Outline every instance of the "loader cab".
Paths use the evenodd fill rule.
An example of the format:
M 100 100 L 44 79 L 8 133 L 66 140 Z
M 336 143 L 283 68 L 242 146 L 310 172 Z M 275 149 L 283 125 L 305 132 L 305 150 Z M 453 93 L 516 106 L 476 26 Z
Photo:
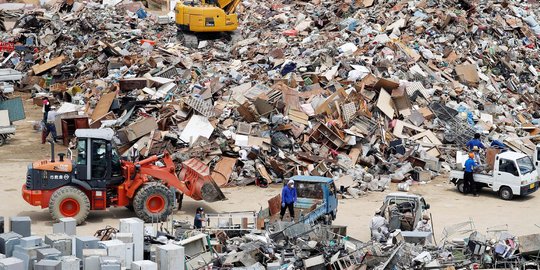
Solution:
M 78 139 L 76 152 L 75 171 L 75 178 L 79 180 L 84 181 L 90 185 L 94 189 L 103 189 L 111 185 L 117 185 L 123 181 L 120 157 L 115 147 L 113 147 L 112 140 L 115 132 L 111 129 L 78 129 L 75 134 Z

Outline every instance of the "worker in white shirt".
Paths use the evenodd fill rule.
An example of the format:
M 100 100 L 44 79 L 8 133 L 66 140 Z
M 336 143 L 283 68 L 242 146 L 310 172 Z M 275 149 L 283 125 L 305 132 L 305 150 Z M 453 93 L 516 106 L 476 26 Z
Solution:
M 415 231 L 426 232 L 432 232 L 432 227 L 430 222 L 430 217 L 426 214 L 424 214 L 421 221 L 420 220 L 416 226 Z M 432 235 L 430 235 L 430 236 L 426 238 L 426 242 L 430 244 L 431 244 L 432 240 Z
M 382 210 L 378 209 L 375 214 L 371 221 L 370 227 L 372 240 L 379 242 L 382 242 L 386 241 L 389 233 L 387 220 L 381 215 L 381 211 Z

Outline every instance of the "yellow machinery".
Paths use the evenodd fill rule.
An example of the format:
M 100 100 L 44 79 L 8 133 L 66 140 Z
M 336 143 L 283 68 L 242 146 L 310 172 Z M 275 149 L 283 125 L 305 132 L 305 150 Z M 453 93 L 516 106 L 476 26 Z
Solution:
M 237 15 L 234 13 L 236 8 L 240 2 L 240 0 L 213 0 L 209 1 L 205 0 L 201 0 L 201 2 L 195 2 L 196 0 L 184 2 L 177 2 L 175 10 L 175 21 L 183 35 L 185 45 L 192 47 L 197 46 L 198 42 L 197 37 L 192 34 L 202 33 L 231 32 L 236 30 L 238 26 L 238 22 Z

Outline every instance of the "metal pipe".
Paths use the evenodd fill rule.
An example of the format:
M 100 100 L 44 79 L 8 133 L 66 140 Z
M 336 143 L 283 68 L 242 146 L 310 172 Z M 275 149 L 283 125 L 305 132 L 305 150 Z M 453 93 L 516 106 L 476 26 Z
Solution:
M 55 157 L 54 144 L 53 140 L 49 140 L 49 142 L 51 145 L 51 162 L 55 162 Z

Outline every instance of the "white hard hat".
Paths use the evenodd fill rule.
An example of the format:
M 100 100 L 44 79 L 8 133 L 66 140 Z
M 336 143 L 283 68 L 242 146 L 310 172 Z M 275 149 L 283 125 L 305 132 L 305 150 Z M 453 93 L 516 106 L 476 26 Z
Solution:
M 136 142 L 133 146 L 134 149 L 138 149 L 138 145 Z
M 288 184 L 294 184 L 294 180 L 290 179 L 288 182 Z

